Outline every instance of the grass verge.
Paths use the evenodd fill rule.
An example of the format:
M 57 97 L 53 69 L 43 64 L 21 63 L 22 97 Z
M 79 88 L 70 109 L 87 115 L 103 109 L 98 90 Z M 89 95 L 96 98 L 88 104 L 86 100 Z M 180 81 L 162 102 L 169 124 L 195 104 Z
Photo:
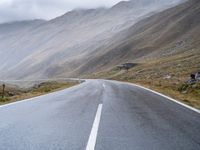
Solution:
M 139 65 L 135 67 L 128 71 L 120 71 L 115 68 L 107 72 L 100 72 L 92 75 L 91 78 L 96 78 L 109 79 L 128 82 L 138 84 L 166 95 L 189 105 L 198 109 L 200 109 L 200 84 L 199 82 L 194 85 L 187 85 L 187 87 L 185 83 L 190 77 L 190 73 L 195 73 L 200 70 L 200 53 L 196 53 L 194 54 L 185 52 L 185 53 L 175 55 L 151 60 L 144 62 L 139 63 Z
M 64 89 L 69 88 L 78 84 L 80 83 L 75 81 L 71 82 L 59 82 L 53 81 L 51 82 L 45 82 L 32 86 L 34 87 L 28 88 L 20 88 L 16 86 L 6 86 L 5 93 L 5 95 L 3 99 L 2 96 L 2 92 L 0 92 L 0 105 L 6 104 L 18 101 L 25 99 L 31 98 L 43 95 L 57 91 Z

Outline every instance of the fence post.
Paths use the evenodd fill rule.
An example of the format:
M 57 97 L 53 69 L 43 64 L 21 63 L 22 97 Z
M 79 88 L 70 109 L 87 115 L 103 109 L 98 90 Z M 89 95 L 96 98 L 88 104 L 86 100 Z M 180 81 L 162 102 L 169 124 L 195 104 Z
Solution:
M 3 99 L 5 95 L 5 84 L 1 85 L 3 86 L 2 97 Z

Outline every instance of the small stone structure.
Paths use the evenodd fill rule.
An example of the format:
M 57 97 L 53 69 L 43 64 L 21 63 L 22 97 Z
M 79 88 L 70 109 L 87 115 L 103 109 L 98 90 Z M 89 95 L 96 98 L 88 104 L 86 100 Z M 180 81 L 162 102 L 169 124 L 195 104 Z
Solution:
M 132 63 L 124 63 L 126 64 L 118 65 L 117 67 L 118 69 L 123 70 L 127 70 L 127 71 L 132 68 L 136 66 L 138 64 Z

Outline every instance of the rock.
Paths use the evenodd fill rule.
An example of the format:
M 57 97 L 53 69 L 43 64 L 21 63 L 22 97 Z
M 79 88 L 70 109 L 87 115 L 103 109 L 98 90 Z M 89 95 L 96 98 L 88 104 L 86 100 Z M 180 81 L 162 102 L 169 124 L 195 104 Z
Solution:
M 180 93 L 184 94 L 187 94 L 187 91 L 183 91 Z
M 127 63 L 123 64 L 116 67 L 119 68 L 121 70 L 128 70 L 136 66 L 138 64 L 132 63 Z
M 170 79 L 173 78 L 169 75 L 167 75 L 163 78 L 166 79 Z
M 179 67 L 182 67 L 182 65 L 180 64 L 176 65 Z
M 196 80 L 200 80 L 200 71 L 195 74 L 195 78 Z
M 14 96 L 16 94 L 12 92 L 8 92 L 9 97 L 10 96 Z
M 197 88 L 197 86 L 195 83 L 193 86 L 192 84 L 192 88 L 195 88 L 193 89 Z
M 196 80 L 194 79 L 189 79 L 191 80 L 187 81 L 187 84 L 192 85 L 196 83 Z

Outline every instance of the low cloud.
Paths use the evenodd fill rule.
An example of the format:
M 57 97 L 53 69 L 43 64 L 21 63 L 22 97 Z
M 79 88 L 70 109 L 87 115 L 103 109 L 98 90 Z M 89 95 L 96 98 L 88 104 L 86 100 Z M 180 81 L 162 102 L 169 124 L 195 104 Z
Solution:
M 0 3 L 0 22 L 7 22 L 19 20 L 41 19 L 51 19 L 63 14 L 73 9 L 80 8 L 88 8 L 105 7 L 109 7 L 117 3 L 122 0 L 1 0 Z

